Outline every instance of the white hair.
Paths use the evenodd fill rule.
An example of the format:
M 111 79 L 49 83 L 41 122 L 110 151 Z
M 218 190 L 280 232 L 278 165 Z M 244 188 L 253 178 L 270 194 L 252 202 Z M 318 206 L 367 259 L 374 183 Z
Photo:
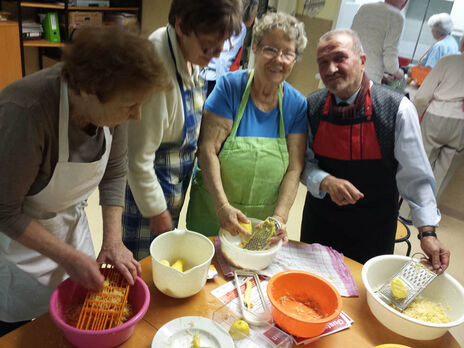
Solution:
M 431 16 L 428 21 L 428 24 L 431 29 L 435 31 L 442 36 L 447 35 L 451 33 L 453 28 L 453 23 L 451 17 L 448 13 L 440 13 Z

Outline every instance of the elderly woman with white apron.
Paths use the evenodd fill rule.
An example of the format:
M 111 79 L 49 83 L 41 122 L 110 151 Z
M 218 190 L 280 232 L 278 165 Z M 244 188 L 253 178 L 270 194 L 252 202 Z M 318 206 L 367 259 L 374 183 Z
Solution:
M 149 255 L 149 247 L 156 235 L 171 230 L 176 227 L 194 166 L 197 143 L 200 128 L 201 114 L 206 93 L 206 84 L 199 74 L 199 66 L 206 66 L 211 59 L 220 54 L 225 39 L 241 30 L 241 0 L 174 0 L 171 6 L 168 26 L 157 29 L 149 38 L 163 61 L 168 72 L 173 88 L 153 95 L 143 107 L 141 122 L 129 124 L 129 170 L 125 209 L 123 215 L 123 241 L 139 260 Z
M 17 322 L 30 320 L 46 312 L 51 293 L 56 286 L 69 276 L 76 282 L 90 289 L 102 289 L 104 278 L 99 270 L 99 263 L 112 263 L 132 285 L 142 269 L 121 241 L 121 219 L 126 170 L 127 130 L 122 124 L 126 120 L 140 118 L 140 105 L 154 86 L 163 87 L 166 82 L 162 65 L 156 61 L 153 48 L 149 41 L 119 28 L 86 28 L 78 32 L 73 42 L 64 49 L 63 62 L 33 74 L 6 87 L 0 94 L 0 161 L 6 165 L 0 167 L 0 309 L 0 336 L 15 327 Z M 99 185 L 103 216 L 103 244 L 97 261 L 84 209 L 88 198 Z
M 291 72 L 297 58 L 302 52 L 306 44 L 304 26 L 292 16 L 281 13 L 268 13 L 255 24 L 253 35 L 253 51 L 255 55 L 255 70 L 244 70 L 226 74 L 220 79 L 206 102 L 199 146 L 199 167 L 193 180 L 187 216 L 187 228 L 209 236 L 217 235 L 220 226 L 233 233 L 247 233 L 239 223 L 248 221 L 247 216 L 263 220 L 269 216 L 275 217 L 282 225 L 280 238 L 286 238 L 285 226 L 289 212 L 295 198 L 303 165 L 307 129 L 306 112 L 307 108 L 305 98 L 289 84 L 285 80 Z

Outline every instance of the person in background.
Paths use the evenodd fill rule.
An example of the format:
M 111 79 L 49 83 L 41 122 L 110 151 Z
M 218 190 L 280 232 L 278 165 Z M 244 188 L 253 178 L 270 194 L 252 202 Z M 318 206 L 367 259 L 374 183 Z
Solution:
M 201 116 L 206 90 L 205 82 L 199 75 L 200 67 L 206 66 L 213 57 L 218 57 L 222 50 L 224 41 L 232 35 L 240 33 L 242 16 L 242 0 L 173 0 L 169 14 L 169 24 L 153 32 L 149 38 L 163 61 L 171 82 L 174 88 L 154 94 L 142 107 L 142 121 L 129 124 L 129 137 L 128 156 L 129 164 L 128 183 L 126 191 L 126 203 L 123 215 L 123 241 L 139 260 L 149 255 L 149 247 L 156 235 L 171 230 L 177 226 L 178 220 L 193 169 L 200 127 Z
M 462 37 L 460 41 L 459 50 L 461 53 L 464 53 L 464 37 Z
M 246 223 L 249 217 L 265 220 L 269 215 L 275 217 L 283 227 L 278 232 L 278 238 L 286 239 L 286 224 L 289 212 L 295 198 L 304 161 L 307 126 L 305 114 L 307 108 L 305 98 L 284 80 L 289 76 L 298 57 L 302 54 L 307 42 L 304 25 L 292 16 L 279 12 L 266 14 L 254 25 L 252 49 L 256 57 L 254 70 L 241 70 L 226 74 L 220 78 L 215 88 L 205 103 L 204 117 L 199 142 L 199 167 L 192 182 L 187 218 L 187 228 L 210 236 L 217 235 L 220 226 L 234 234 L 247 232 L 239 223 Z
M 312 93 L 308 98 L 309 135 L 305 169 L 302 176 L 302 181 L 308 189 L 302 220 L 301 241 L 309 243 L 319 243 L 330 246 L 362 264 L 376 255 L 393 253 L 398 212 L 398 190 L 411 207 L 413 223 L 418 227 L 422 250 L 430 257 L 431 267 L 441 272 L 447 268 L 449 261 L 449 252 L 436 237 L 435 229 L 440 219 L 434 195 L 435 185 L 432 171 L 423 148 L 417 114 L 414 105 L 404 96 L 378 84 L 373 84 L 364 72 L 366 58 L 357 34 L 351 29 L 330 31 L 322 36 L 317 47 L 317 62 L 322 80 L 327 88 Z
M 365 71 L 367 76 L 373 81 L 380 84 L 385 72 L 391 75 L 397 80 L 402 80 L 404 76 L 404 72 L 399 68 L 398 57 L 398 50 L 399 42 L 404 25 L 404 17 L 401 11 L 406 5 L 409 0 L 385 0 L 385 2 L 369 3 L 361 6 L 355 16 L 352 23 L 351 29 L 357 32 L 360 38 L 366 57 Z
M 448 13 L 440 13 L 431 16 L 428 21 L 428 24 L 432 31 L 432 35 L 436 41 L 426 52 L 420 59 L 418 64 L 425 67 L 433 68 L 438 61 L 444 56 L 459 53 L 458 44 L 451 34 L 453 27 L 453 23 L 451 17 Z
M 165 71 L 149 41 L 118 27 L 85 27 L 77 31 L 72 42 L 63 48 L 62 62 L 17 81 L 4 88 L 0 95 L 0 175 L 0 335 L 48 311 L 49 298 L 54 288 L 69 276 L 75 282 L 91 290 L 101 290 L 104 285 L 104 278 L 99 269 L 102 263 L 113 264 L 132 285 L 142 268 L 121 241 L 121 218 L 127 170 L 127 135 L 126 120 L 140 120 L 141 104 L 152 90 L 166 88 L 168 82 Z M 98 185 L 103 221 L 103 241 L 102 248 L 96 260 L 85 212 L 86 200 Z
M 464 151 L 464 55 L 459 54 L 442 57 L 427 76 L 415 95 L 414 102 L 419 114 L 424 115 L 421 119 L 421 128 L 425 150 L 431 165 L 437 185 L 436 198 L 438 202 L 455 171 L 462 162 Z
M 201 71 L 201 75 L 207 82 L 207 97 L 211 93 L 217 81 L 221 76 L 230 71 L 232 66 L 238 60 L 239 62 L 245 37 L 247 33 L 247 29 L 251 27 L 256 17 L 259 1 L 257 0 L 243 0 L 243 21 L 241 25 L 241 30 L 239 34 L 230 36 L 230 39 L 224 41 L 224 45 L 220 56 L 216 58 L 212 58 L 207 67 Z

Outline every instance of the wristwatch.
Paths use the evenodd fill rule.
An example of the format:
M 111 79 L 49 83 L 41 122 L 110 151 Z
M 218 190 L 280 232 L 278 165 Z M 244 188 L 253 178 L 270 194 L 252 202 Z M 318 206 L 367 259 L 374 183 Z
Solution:
M 432 236 L 436 238 L 437 238 L 437 235 L 435 231 L 435 227 L 434 226 L 432 230 L 422 231 L 424 232 L 419 232 L 417 236 L 420 241 L 423 237 L 427 237 Z

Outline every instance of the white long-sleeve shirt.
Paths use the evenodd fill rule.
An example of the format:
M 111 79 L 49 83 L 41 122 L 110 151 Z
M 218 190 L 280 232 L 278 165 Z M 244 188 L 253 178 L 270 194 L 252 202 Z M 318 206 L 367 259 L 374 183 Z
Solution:
M 430 100 L 433 100 L 427 110 L 431 113 L 438 116 L 453 118 L 464 118 L 463 102 L 464 98 L 464 54 L 446 56 L 439 60 L 438 62 L 427 76 L 415 95 L 414 99 L 414 103 L 419 114 L 422 114 Z
M 162 144 L 178 144 L 182 141 L 185 122 L 182 98 L 176 76 L 176 68 L 169 49 L 166 27 L 161 27 L 151 34 L 149 38 L 154 44 L 156 51 L 164 65 L 170 78 L 173 88 L 162 92 L 156 92 L 142 107 L 142 113 L 141 120 L 136 122 L 130 121 L 128 136 L 128 154 L 129 164 L 128 181 L 133 195 L 139 209 L 143 216 L 150 217 L 158 215 L 168 208 L 162 188 L 155 173 L 154 167 L 155 153 Z M 192 88 L 199 76 L 199 67 L 194 65 L 192 75 L 188 73 L 187 64 L 177 42 L 174 28 L 168 26 L 169 34 L 178 70 L 185 89 Z
M 421 131 L 416 110 L 413 104 L 405 96 L 401 102 L 396 116 L 394 156 L 398 163 L 396 177 L 397 187 L 400 194 L 410 205 L 412 222 L 416 227 L 425 226 L 438 226 L 440 219 L 440 214 L 437 208 L 435 197 L 435 182 L 433 173 L 423 147 Z M 325 198 L 326 192 L 320 189 L 321 181 L 330 174 L 319 168 L 318 162 L 312 149 L 314 139 L 310 130 L 308 137 L 308 147 L 306 151 L 305 168 L 301 177 L 302 183 L 306 185 L 309 192 L 316 198 Z M 349 104 L 353 103 L 357 94 L 356 92 L 352 97 L 344 101 Z M 336 98 L 337 104 L 340 99 Z
M 393 75 L 399 70 L 398 57 L 398 47 L 404 23 L 404 17 L 399 9 L 383 2 L 375 3 L 365 4 L 360 7 L 353 20 L 351 29 L 357 32 L 360 38 L 366 57 L 366 63 L 365 70 L 368 77 L 375 82 L 380 83 L 385 71 Z

